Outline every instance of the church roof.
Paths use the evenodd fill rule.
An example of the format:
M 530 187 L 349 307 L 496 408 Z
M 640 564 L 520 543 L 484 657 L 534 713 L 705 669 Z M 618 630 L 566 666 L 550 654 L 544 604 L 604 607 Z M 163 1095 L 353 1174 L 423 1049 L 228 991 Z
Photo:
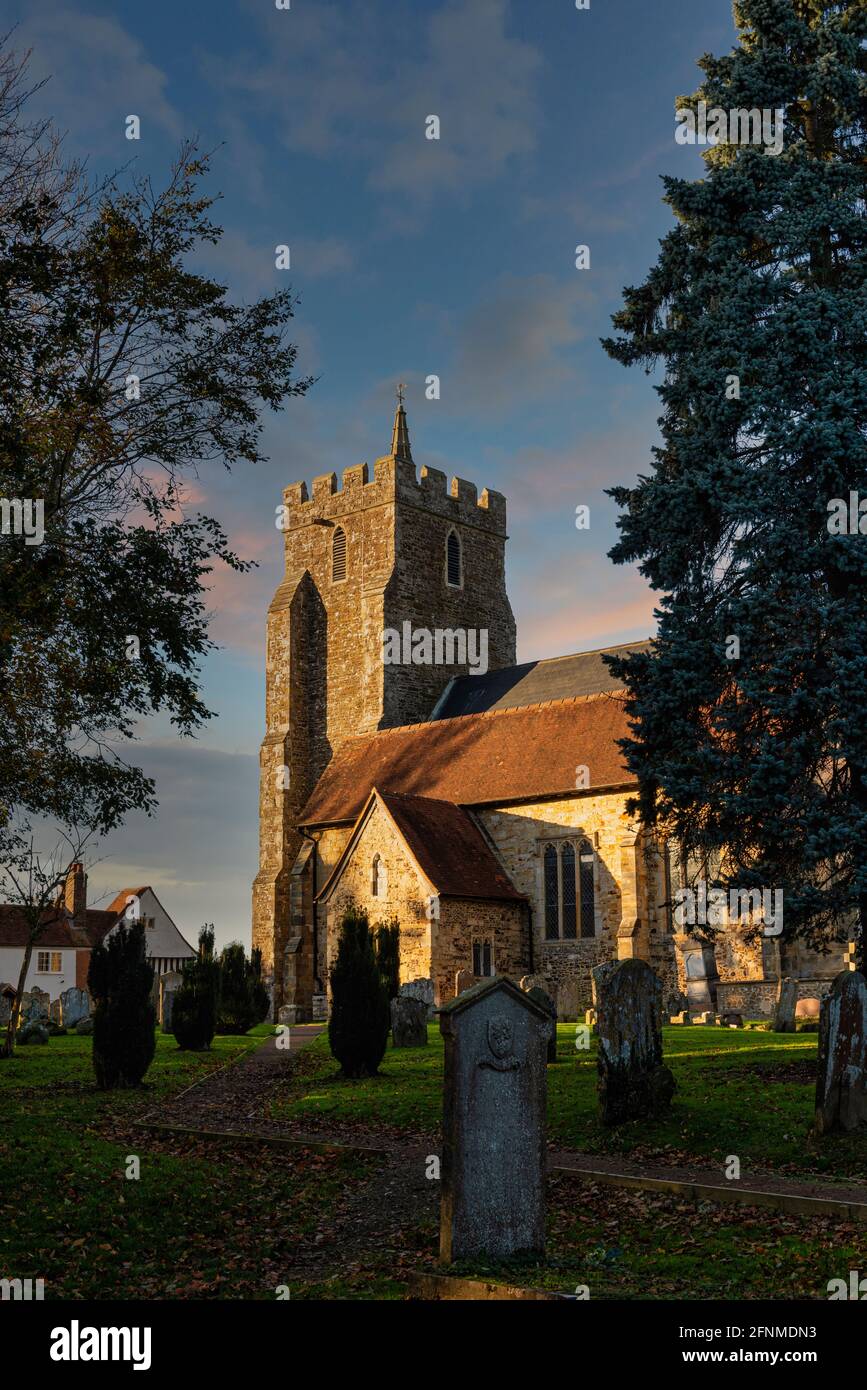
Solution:
M 651 641 L 642 641 L 608 648 L 562 656 L 490 671 L 482 675 L 464 675 L 453 678 L 446 687 L 431 716 L 434 720 L 468 715 L 496 709 L 506 709 L 622 689 L 622 684 L 611 672 L 602 658 L 606 655 L 624 656 L 631 652 L 649 650 Z
M 383 792 L 374 787 L 357 819 L 355 829 L 331 875 L 318 896 L 322 900 L 333 890 L 354 850 L 361 830 L 377 799 L 387 813 L 411 856 L 437 896 L 473 898 L 521 902 L 526 900 L 515 889 L 480 830 L 468 812 L 451 802 L 417 796 Z
M 436 720 L 349 738 L 339 746 L 298 819 L 301 826 L 353 823 L 375 785 L 381 791 L 444 800 L 466 806 L 542 800 L 577 794 L 579 766 L 588 769 L 579 790 L 633 786 L 635 779 L 625 766 L 617 741 L 631 733 L 622 697 L 615 692 Z

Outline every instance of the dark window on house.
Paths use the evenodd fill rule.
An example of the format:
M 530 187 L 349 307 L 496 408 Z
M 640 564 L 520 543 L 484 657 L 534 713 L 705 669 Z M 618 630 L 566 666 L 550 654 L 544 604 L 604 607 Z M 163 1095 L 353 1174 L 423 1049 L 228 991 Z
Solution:
M 493 975 L 492 948 L 490 941 L 478 942 L 473 942 L 473 974 L 478 977 L 487 977 Z
M 332 580 L 336 582 L 346 580 L 346 536 L 344 530 L 338 527 L 334 533 L 332 547 Z
M 547 939 L 556 939 L 559 935 L 559 902 L 558 857 L 556 849 L 553 844 L 548 844 L 544 852 L 544 886 L 545 908 L 545 930 Z
M 455 531 L 450 531 L 447 540 L 447 581 L 449 586 L 456 587 L 462 587 L 462 563 L 460 539 Z
M 372 862 L 371 881 L 371 894 L 374 898 L 380 896 L 381 880 L 381 864 L 380 857 L 377 853 Z
M 562 849 L 562 938 L 572 940 L 576 939 L 577 933 L 576 872 L 574 847 L 568 843 Z

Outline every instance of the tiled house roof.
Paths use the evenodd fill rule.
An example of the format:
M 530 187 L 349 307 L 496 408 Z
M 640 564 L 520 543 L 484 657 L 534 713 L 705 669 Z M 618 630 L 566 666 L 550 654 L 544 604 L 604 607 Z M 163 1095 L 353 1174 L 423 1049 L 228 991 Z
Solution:
M 329 763 L 298 820 L 301 826 L 354 823 L 374 786 L 382 792 L 450 801 L 465 807 L 549 799 L 587 790 L 635 785 L 616 742 L 630 733 L 622 695 L 606 693 L 401 727 L 346 739 Z M 586 787 L 577 780 L 577 768 L 587 767 Z

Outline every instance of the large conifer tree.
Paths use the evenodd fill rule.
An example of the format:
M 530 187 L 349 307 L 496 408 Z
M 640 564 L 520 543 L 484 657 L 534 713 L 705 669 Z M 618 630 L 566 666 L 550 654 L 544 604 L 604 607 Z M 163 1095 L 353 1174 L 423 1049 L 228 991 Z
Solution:
M 867 150 L 867 8 L 862 0 L 742 0 L 733 7 L 740 42 L 727 57 L 703 57 L 704 85 L 678 107 L 785 109 L 784 149 L 722 143 L 705 151 L 703 180 L 665 179 L 666 197 L 678 219 L 644 285 L 627 289 L 607 351 L 624 364 L 663 365 L 661 435 L 650 475 L 611 491 L 622 510 L 614 561 L 635 562 L 660 596 L 658 641 L 651 653 L 612 663 L 626 681 L 635 730 L 626 752 L 641 789 L 633 810 L 698 857 L 729 847 L 720 881 L 785 889 L 785 933 L 818 945 L 849 912 L 867 924 L 867 534 L 834 534 L 833 499 L 867 498 Z

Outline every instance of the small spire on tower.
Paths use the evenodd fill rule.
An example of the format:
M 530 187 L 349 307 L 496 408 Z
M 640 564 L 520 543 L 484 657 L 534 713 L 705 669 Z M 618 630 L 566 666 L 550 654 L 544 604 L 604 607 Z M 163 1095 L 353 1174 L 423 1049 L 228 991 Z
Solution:
M 396 395 L 398 403 L 395 414 L 391 452 L 392 457 L 413 462 L 412 458 L 406 414 L 404 407 L 404 393 L 406 388 L 404 383 L 398 383 Z

